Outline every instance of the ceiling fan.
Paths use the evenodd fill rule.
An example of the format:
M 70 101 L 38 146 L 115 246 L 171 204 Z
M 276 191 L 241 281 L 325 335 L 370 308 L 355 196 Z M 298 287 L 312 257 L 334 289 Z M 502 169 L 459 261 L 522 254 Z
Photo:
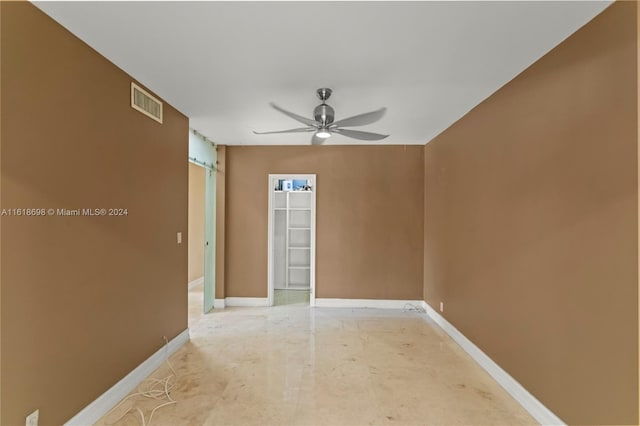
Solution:
M 285 110 L 273 103 L 269 104 L 276 110 L 306 125 L 307 127 L 278 131 L 264 132 L 253 131 L 253 133 L 260 135 L 267 134 L 290 133 L 314 132 L 311 141 L 312 146 L 321 144 L 334 133 L 355 139 L 372 141 L 377 140 L 381 140 L 389 136 L 381 134 L 356 130 L 346 129 L 342 127 L 350 127 L 367 125 L 375 122 L 382 118 L 387 110 L 384 107 L 378 110 L 354 116 L 340 120 L 334 121 L 335 114 L 333 108 L 326 104 L 326 100 L 331 96 L 332 90 L 328 88 L 320 88 L 316 92 L 322 103 L 314 108 L 314 116 L 315 120 L 304 117 Z

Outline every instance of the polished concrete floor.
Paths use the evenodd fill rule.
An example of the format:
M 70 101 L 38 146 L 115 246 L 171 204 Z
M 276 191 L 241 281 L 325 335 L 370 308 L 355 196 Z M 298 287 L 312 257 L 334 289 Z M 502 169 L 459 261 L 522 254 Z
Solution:
M 173 355 L 171 361 L 177 372 L 177 386 L 171 395 L 178 403 L 157 409 L 151 425 L 383 425 L 511 425 L 536 424 L 532 418 L 460 348 L 436 325 L 419 313 L 392 310 L 311 308 L 303 304 L 279 306 L 270 308 L 228 308 L 202 316 L 202 290 L 189 291 L 191 341 Z M 138 396 L 103 418 L 98 424 L 141 425 L 138 408 L 147 415 L 160 401 L 144 401 Z M 153 377 L 165 377 L 169 370 L 163 366 Z M 127 408 L 132 410 L 115 423 Z

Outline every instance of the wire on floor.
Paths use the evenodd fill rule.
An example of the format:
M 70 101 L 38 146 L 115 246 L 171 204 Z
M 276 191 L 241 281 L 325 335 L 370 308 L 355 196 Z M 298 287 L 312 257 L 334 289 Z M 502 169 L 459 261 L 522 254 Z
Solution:
M 161 379 L 149 378 L 142 382 L 138 387 L 138 392 L 129 395 L 107 413 L 107 416 L 132 398 L 139 396 L 160 401 L 159 405 L 155 406 L 151 411 L 147 420 L 142 410 L 136 406 L 135 409 L 140 416 L 142 422 L 142 426 L 150 426 L 153 417 L 157 410 L 163 407 L 177 403 L 171 396 L 171 392 L 177 385 L 177 374 L 169 360 L 169 344 L 167 338 L 164 337 L 165 342 L 166 356 L 165 361 L 172 373 Z M 113 425 L 134 409 L 133 405 L 116 419 L 106 424 Z
M 424 308 L 420 307 L 417 306 L 411 303 L 406 303 L 403 308 L 403 312 L 413 312 L 426 313 L 426 311 Z

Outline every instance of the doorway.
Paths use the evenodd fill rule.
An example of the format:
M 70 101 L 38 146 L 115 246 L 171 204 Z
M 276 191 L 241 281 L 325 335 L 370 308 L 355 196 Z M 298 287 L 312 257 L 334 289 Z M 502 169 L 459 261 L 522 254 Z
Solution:
M 316 209 L 316 174 L 270 174 L 268 180 L 269 199 L 268 206 L 268 306 L 292 304 L 304 304 L 315 305 L 315 247 L 316 235 L 315 231 Z
M 205 243 L 205 200 L 206 168 L 189 161 L 188 218 L 188 286 L 189 320 L 190 323 L 200 318 L 203 314 L 204 275 L 205 275 L 204 267 L 205 257 L 204 251 Z
M 189 267 L 189 281 L 192 291 L 198 295 L 189 294 L 189 301 L 194 300 L 193 307 L 189 304 L 190 319 L 192 310 L 197 311 L 196 304 L 200 299 L 199 308 L 201 314 L 205 314 L 213 309 L 215 294 L 215 225 L 216 221 L 215 208 L 216 184 L 216 160 L 217 156 L 215 144 L 196 131 L 191 128 L 189 135 L 189 231 L 188 239 L 189 243 L 188 257 Z M 201 279 L 197 278 L 200 273 Z

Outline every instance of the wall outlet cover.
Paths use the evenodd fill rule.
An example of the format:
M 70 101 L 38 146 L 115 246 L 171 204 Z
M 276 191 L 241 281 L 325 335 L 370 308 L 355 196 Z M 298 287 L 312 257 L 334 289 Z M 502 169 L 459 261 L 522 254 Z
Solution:
M 444 302 L 440 302 L 440 312 L 444 312 Z

